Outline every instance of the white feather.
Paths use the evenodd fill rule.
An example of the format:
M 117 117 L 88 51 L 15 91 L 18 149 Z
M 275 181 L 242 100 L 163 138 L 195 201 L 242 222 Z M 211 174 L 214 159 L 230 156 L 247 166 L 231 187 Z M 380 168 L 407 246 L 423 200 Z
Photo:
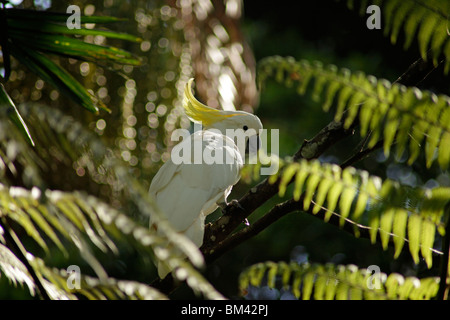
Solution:
M 194 79 L 190 79 L 185 88 L 185 97 L 183 104 L 186 114 L 190 120 L 205 125 L 204 130 L 196 132 L 174 147 L 190 153 L 190 160 L 187 154 L 182 153 L 190 163 L 175 162 L 172 158 L 164 164 L 155 176 L 151 184 L 149 192 L 154 198 L 159 208 L 176 231 L 183 234 L 199 247 L 202 245 L 203 239 L 205 218 L 217 208 L 219 203 L 227 203 L 227 198 L 233 187 L 239 180 L 239 174 L 242 167 L 245 148 L 243 144 L 236 141 L 237 137 L 226 137 L 228 129 L 238 129 L 242 132 L 251 129 L 248 133 L 255 135 L 262 129 L 262 124 L 258 117 L 243 111 L 226 111 L 214 109 L 203 104 L 194 97 L 191 86 Z M 171 267 L 163 263 L 158 263 L 158 275 L 163 278 L 171 271 Z M 150 228 L 157 228 L 156 224 L 150 218 Z M 196 156 L 204 161 L 196 165 Z M 212 159 L 217 161 L 206 161 L 205 155 Z
M 243 163 L 241 154 L 231 139 L 221 134 L 206 130 L 196 132 L 181 142 L 181 147 L 191 148 L 191 163 L 176 164 L 170 159 L 160 169 L 152 181 L 149 192 L 154 198 L 159 208 L 176 231 L 182 233 L 200 247 L 203 241 L 204 223 L 206 216 L 216 210 L 219 203 L 224 202 L 231 191 L 232 186 L 239 181 L 239 173 Z M 202 155 L 205 149 L 224 155 L 226 159 L 232 159 L 231 163 L 194 164 L 194 155 L 196 142 L 200 142 Z M 164 278 L 171 268 L 159 265 L 158 269 L 159 277 Z

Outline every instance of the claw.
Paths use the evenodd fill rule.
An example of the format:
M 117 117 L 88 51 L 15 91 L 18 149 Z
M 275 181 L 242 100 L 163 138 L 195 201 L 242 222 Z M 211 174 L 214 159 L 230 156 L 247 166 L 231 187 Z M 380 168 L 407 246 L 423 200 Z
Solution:
M 242 206 L 241 205 L 236 199 L 232 199 L 234 200 L 231 200 L 228 204 L 232 206 L 240 209 L 244 211 L 245 211 L 244 207 Z M 241 222 L 247 226 L 251 225 L 250 224 L 250 223 L 246 217 L 244 220 L 244 221 Z
M 240 204 L 238 200 L 234 199 L 232 200 L 227 204 L 232 206 L 235 207 L 236 207 L 242 210 L 245 210 Z
M 218 204 L 224 214 L 229 210 L 226 208 L 233 207 L 238 208 L 244 211 L 246 210 L 240 205 L 240 204 L 238 200 L 234 199 L 227 203 L 222 203 Z
M 231 207 L 230 206 L 241 209 L 241 210 L 245 211 L 245 210 L 240 204 L 238 200 L 234 199 L 227 203 L 222 203 L 218 204 L 221 209 L 223 214 L 227 213 L 227 208 Z M 246 218 L 241 222 L 243 223 L 247 226 L 250 226 L 250 224 L 247 218 Z

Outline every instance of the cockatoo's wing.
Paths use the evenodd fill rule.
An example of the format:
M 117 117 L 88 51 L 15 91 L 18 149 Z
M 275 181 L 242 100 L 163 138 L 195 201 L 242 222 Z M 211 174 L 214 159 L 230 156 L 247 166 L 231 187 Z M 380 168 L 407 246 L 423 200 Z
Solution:
M 182 167 L 176 165 L 169 159 L 159 170 L 154 177 L 151 183 L 149 190 L 149 192 L 152 196 L 156 196 L 157 193 L 161 190 L 165 188 L 174 176 L 181 168 Z
M 243 161 L 238 149 L 230 139 L 223 135 L 208 131 L 199 131 L 181 142 L 186 148 L 190 148 L 191 154 L 191 162 L 176 164 L 170 159 L 164 164 L 155 176 L 151 184 L 149 192 L 156 200 L 157 205 L 175 229 L 180 232 L 185 232 L 202 215 L 202 219 L 217 208 L 217 202 L 224 201 L 232 186 L 239 181 L 239 174 Z M 222 154 L 224 161 L 216 161 L 210 164 L 206 163 L 207 159 L 203 159 L 202 163 L 194 163 L 194 152 L 200 152 L 202 156 L 206 154 Z
M 168 160 L 157 173 L 152 181 L 149 192 L 154 198 L 159 208 L 175 230 L 182 233 L 199 247 L 203 244 L 204 224 L 206 216 L 217 208 L 217 203 L 225 201 L 232 188 L 239 180 L 239 174 L 243 161 L 238 149 L 234 144 L 232 140 L 221 134 L 208 131 L 199 131 L 182 141 L 180 147 L 185 147 L 185 151 L 190 150 L 191 158 L 187 163 L 175 164 L 172 159 Z M 199 152 L 203 155 L 212 155 L 217 156 L 213 162 L 203 159 L 202 163 L 194 163 L 195 152 Z M 158 274 L 163 279 L 171 269 L 163 263 L 158 263 Z

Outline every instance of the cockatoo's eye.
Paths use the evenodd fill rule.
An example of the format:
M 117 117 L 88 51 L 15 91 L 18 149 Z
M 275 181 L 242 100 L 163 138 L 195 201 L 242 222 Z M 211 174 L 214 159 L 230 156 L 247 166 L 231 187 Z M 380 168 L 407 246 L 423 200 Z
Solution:
M 244 125 L 243 128 L 244 131 L 248 130 L 248 126 Z

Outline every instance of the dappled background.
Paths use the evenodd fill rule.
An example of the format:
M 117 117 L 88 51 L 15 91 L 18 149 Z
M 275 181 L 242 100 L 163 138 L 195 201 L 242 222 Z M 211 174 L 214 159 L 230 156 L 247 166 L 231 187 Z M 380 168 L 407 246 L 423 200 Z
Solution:
M 147 187 L 155 173 L 168 158 L 174 142 L 170 138 L 174 129 L 191 127 L 181 108 L 182 93 L 186 80 L 194 76 L 196 95 L 200 101 L 217 108 L 245 110 L 257 114 L 266 128 L 280 129 L 280 157 L 292 155 L 299 149 L 304 139 L 310 139 L 333 118 L 333 113 L 325 114 L 319 104 L 269 80 L 262 89 L 257 86 L 256 75 L 258 61 L 267 56 L 277 55 L 320 61 L 394 81 L 420 56 L 416 46 L 405 52 L 401 42 L 393 46 L 382 30 L 367 30 L 366 17 L 348 9 L 344 3 L 331 0 L 300 2 L 296 6 L 273 2 L 226 0 L 161 0 L 149 1 L 95 0 L 69 2 L 80 7 L 83 15 L 107 15 L 123 18 L 127 21 L 108 25 L 109 29 L 130 33 L 143 39 L 140 43 L 132 43 L 95 36 L 86 36 L 86 41 L 99 44 L 109 44 L 126 49 L 142 58 L 142 66 L 99 65 L 72 59 L 59 59 L 59 63 L 68 69 L 87 88 L 112 111 L 93 114 L 81 108 L 13 59 L 10 80 L 5 87 L 16 104 L 32 103 L 49 105 L 75 118 L 98 135 L 127 165 Z M 392 253 L 383 251 L 380 246 L 370 245 L 368 240 L 360 240 L 316 218 L 297 212 L 286 216 L 255 237 L 227 253 L 208 267 L 205 274 L 218 290 L 230 298 L 237 295 L 237 279 L 240 272 L 249 265 L 266 260 L 354 264 L 363 267 L 376 264 L 386 273 L 398 271 L 405 275 L 421 275 L 427 269 L 413 264 L 408 253 L 392 262 Z M 63 190 L 85 190 L 119 208 L 124 205 L 110 180 L 101 172 L 96 176 L 86 175 L 87 163 L 81 158 L 71 162 L 53 155 L 49 167 L 48 188 Z M 397 180 L 406 185 L 450 186 L 450 176 L 436 166 L 425 172 L 423 158 L 414 164 L 414 170 L 405 164 L 406 158 L 394 163 L 379 151 L 355 165 L 370 170 L 372 174 Z M 139 256 L 139 252 L 124 252 L 119 259 L 111 257 L 107 264 L 111 276 L 150 283 L 156 275 L 152 262 Z M 340 163 L 352 155 L 359 145 L 358 134 L 329 149 L 319 160 Z M 450 94 L 450 82 L 437 70 L 419 84 L 420 88 Z M 21 7 L 64 12 L 69 4 L 62 1 L 11 1 Z M 22 297 L 28 292 L 12 288 L 3 276 L 0 280 L 0 298 Z M 281 200 L 275 197 L 249 217 L 250 224 Z M 259 290 L 249 293 L 254 297 L 280 297 L 284 294 L 275 290 Z M 229 198 L 238 198 L 252 186 L 240 182 Z M 57 255 L 51 255 L 52 264 L 66 269 L 67 261 Z M 182 288 L 175 293 L 175 297 L 190 297 L 191 292 Z M 135 219 L 146 221 L 136 210 Z M 88 269 L 83 262 L 76 260 L 72 262 Z M 219 211 L 210 218 L 218 217 Z

